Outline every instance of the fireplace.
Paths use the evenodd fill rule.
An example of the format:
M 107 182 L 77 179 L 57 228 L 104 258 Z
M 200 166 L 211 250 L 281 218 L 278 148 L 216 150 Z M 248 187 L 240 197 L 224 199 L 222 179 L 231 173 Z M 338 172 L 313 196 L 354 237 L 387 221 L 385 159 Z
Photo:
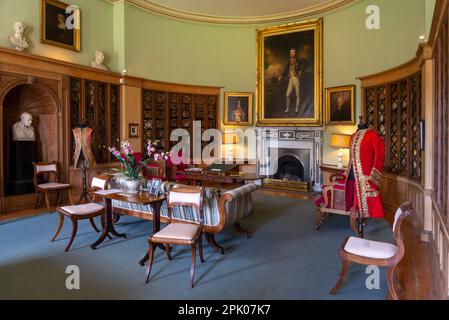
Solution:
M 304 181 L 304 168 L 300 161 L 295 157 L 290 155 L 286 155 L 281 157 L 278 161 L 278 168 L 276 173 L 269 178 L 280 180 L 297 181 Z
M 309 192 L 312 190 L 317 192 L 321 191 L 321 172 L 319 166 L 321 161 L 322 145 L 322 128 L 262 128 L 258 130 L 257 141 L 257 150 L 260 160 L 259 173 L 268 177 L 264 182 L 264 186 L 278 189 L 295 190 Z

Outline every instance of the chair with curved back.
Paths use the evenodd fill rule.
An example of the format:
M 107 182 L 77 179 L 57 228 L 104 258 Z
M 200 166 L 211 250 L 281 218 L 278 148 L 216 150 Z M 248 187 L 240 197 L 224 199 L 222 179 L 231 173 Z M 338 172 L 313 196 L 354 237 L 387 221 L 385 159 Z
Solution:
M 335 215 L 333 214 L 348 216 L 350 220 L 350 224 L 351 228 L 354 232 L 359 233 L 356 224 L 356 220 L 357 212 L 346 211 L 345 196 L 345 185 L 346 175 L 339 173 L 333 174 L 329 177 L 330 184 L 323 187 L 322 195 L 315 201 L 316 205 L 316 218 L 315 227 L 318 231 L 324 219 L 330 215 Z
M 93 218 L 98 216 L 102 216 L 102 225 L 104 225 L 104 221 L 103 216 L 104 208 L 102 205 L 92 202 L 91 203 L 67 206 L 57 208 L 57 212 L 59 213 L 59 224 L 57 229 L 51 241 L 55 241 L 63 226 L 65 217 L 69 218 L 72 222 L 72 230 L 71 237 L 68 244 L 65 249 L 66 253 L 70 248 L 76 235 L 78 227 L 78 220 L 86 220 L 88 219 L 91 225 L 96 232 L 100 232 L 100 231 L 95 224 Z M 92 193 L 99 190 L 106 190 L 111 176 L 103 175 L 97 175 L 92 179 L 91 188 L 88 193 Z M 95 196 L 91 199 L 95 200 Z
M 34 170 L 34 174 L 33 181 L 35 188 L 35 204 L 34 208 L 36 209 L 39 204 L 39 197 L 43 192 L 45 201 L 48 211 L 51 211 L 50 199 L 49 198 L 49 193 L 55 191 L 57 192 L 57 197 L 56 204 L 59 202 L 60 192 L 67 190 L 68 192 L 70 203 L 73 204 L 71 193 L 72 186 L 70 184 L 60 183 L 58 178 L 60 178 L 59 173 L 57 162 L 53 161 L 54 162 L 33 162 Z M 45 182 L 41 181 L 43 176 L 46 176 L 47 181 Z M 51 176 L 53 176 L 53 182 L 50 181 Z
M 330 292 L 333 296 L 342 287 L 347 275 L 349 268 L 351 262 L 366 265 L 374 265 L 383 267 L 387 267 L 387 273 L 388 293 L 393 300 L 399 300 L 395 286 L 397 279 L 395 268 L 403 258 L 405 251 L 401 231 L 402 224 L 405 218 L 413 214 L 411 203 L 408 202 L 401 205 L 395 215 L 393 230 L 395 245 L 393 244 L 375 241 L 354 237 L 346 237 L 341 246 L 339 253 L 342 263 L 342 270 L 339 278 L 334 288 Z
M 170 248 L 169 244 L 180 245 L 190 245 L 192 250 L 192 259 L 190 279 L 190 287 L 193 288 L 194 284 L 194 280 L 196 256 L 196 246 L 199 245 L 199 254 L 202 264 L 204 260 L 202 249 L 202 232 L 204 220 L 203 203 L 203 197 L 204 191 L 203 187 L 198 187 L 182 186 L 184 187 L 174 188 L 170 190 L 167 201 L 168 213 L 168 221 L 166 226 L 160 231 L 148 238 L 149 246 L 149 256 L 148 265 L 145 282 L 148 284 L 152 267 L 154 252 L 158 244 L 165 244 L 167 258 L 171 261 Z M 189 207 L 193 210 L 192 214 L 195 214 L 194 209 L 198 209 L 199 219 L 195 219 L 200 223 L 181 223 L 175 222 L 171 223 L 172 211 L 175 207 L 179 210 L 183 210 Z

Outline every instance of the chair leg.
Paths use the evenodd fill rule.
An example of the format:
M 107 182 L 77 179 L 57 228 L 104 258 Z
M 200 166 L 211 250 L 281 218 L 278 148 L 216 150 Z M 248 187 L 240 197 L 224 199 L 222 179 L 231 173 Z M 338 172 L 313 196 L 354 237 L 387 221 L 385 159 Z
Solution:
M 63 214 L 59 212 L 59 225 L 51 241 L 55 241 L 61 230 L 63 226 L 64 222 L 64 214 Z
M 68 192 L 69 200 L 71 205 L 73 205 L 74 204 L 72 196 L 71 189 L 69 189 Z
M 318 230 L 319 230 L 322 220 L 322 215 L 321 208 L 317 208 L 316 211 L 316 216 L 315 229 Z
M 202 263 L 204 263 L 205 262 L 203 254 L 202 241 L 202 233 L 201 233 L 198 239 L 199 254 L 201 262 Z
M 71 219 L 73 226 L 71 237 L 67 246 L 65 249 L 66 252 L 69 251 L 70 248 L 72 244 L 77 232 L 78 224 L 77 220 Z
M 148 258 L 149 256 L 148 263 L 148 267 L 147 267 L 145 283 L 148 284 L 149 282 L 152 266 L 153 262 L 154 252 L 156 248 L 156 244 L 155 246 L 151 241 L 151 239 L 149 239 L 149 243 Z
M 388 290 L 390 295 L 393 300 L 399 300 L 395 289 L 395 281 L 394 276 L 395 270 L 395 266 L 391 267 L 388 267 L 387 272 L 387 278 Z
M 396 269 L 395 268 L 394 274 L 394 278 L 395 282 L 398 286 L 399 291 L 402 293 L 405 291 L 401 284 L 399 280 L 399 277 L 398 277 Z
M 57 190 L 56 200 L 56 204 L 57 206 L 60 202 L 60 198 L 61 194 L 60 190 Z
M 165 244 L 166 254 L 168 258 L 168 260 L 172 260 L 172 258 L 170 252 L 170 246 L 169 244 Z
M 334 295 L 335 295 L 340 288 L 341 288 L 343 284 L 346 279 L 347 274 L 349 270 L 350 262 L 349 260 L 342 259 L 342 268 L 339 279 L 338 280 L 336 284 L 329 294 Z
M 224 249 L 224 248 L 219 245 L 216 241 L 214 235 L 215 234 L 209 233 L 205 233 L 206 237 L 206 238 L 208 242 L 212 247 L 214 251 L 221 250 L 221 254 L 223 255 L 225 254 Z
M 49 196 L 48 192 L 45 192 L 45 200 L 47 208 L 50 213 L 51 209 L 50 203 Z
M 252 234 L 251 232 L 241 227 L 240 223 L 239 222 L 234 224 L 233 225 L 234 229 L 241 234 L 245 235 L 247 238 L 247 239 L 251 238 Z
M 357 234 L 358 234 L 359 230 L 358 231 L 357 223 L 356 223 L 358 219 L 357 219 L 352 215 L 350 215 L 350 226 L 353 231 Z
M 35 202 L 34 209 L 38 209 L 37 208 L 39 204 L 40 193 L 38 192 L 36 192 L 35 195 Z
M 89 218 L 89 221 L 94 230 L 98 233 L 101 231 L 97 228 L 97 227 L 93 219 L 94 218 Z
M 192 262 L 190 276 L 190 288 L 193 288 L 194 286 L 194 278 L 195 272 L 196 254 L 196 243 L 195 243 L 193 244 L 192 245 Z

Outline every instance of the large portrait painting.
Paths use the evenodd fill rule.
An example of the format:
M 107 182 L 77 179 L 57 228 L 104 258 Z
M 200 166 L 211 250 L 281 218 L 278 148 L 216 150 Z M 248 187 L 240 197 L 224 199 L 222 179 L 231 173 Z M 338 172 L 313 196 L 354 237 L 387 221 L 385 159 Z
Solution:
M 41 0 L 41 42 L 47 44 L 79 52 L 81 50 L 80 37 L 80 11 L 77 7 L 55 0 Z
M 277 126 L 317 126 L 322 125 L 322 19 L 268 28 L 258 30 L 257 35 L 258 56 L 257 71 L 257 113 L 258 125 Z

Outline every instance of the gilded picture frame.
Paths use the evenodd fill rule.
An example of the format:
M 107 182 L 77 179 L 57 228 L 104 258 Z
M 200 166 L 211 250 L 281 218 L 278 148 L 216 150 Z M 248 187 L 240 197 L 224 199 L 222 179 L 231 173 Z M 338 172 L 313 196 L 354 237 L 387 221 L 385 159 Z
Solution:
M 79 52 L 81 51 L 81 16 L 80 9 L 76 7 L 57 0 L 40 0 L 40 20 L 41 24 L 40 29 L 40 33 L 41 43 Z
M 225 92 L 224 95 L 224 113 L 223 122 L 225 125 L 242 126 L 252 126 L 253 122 L 253 93 L 247 92 Z
M 355 97 L 356 85 L 346 85 L 348 86 L 343 86 L 328 88 L 326 88 L 325 93 L 325 113 L 326 125 L 329 126 L 352 125 L 356 125 L 355 102 Z
M 323 122 L 322 112 L 323 74 L 323 19 L 315 19 L 303 22 L 265 28 L 257 30 L 257 74 L 256 83 L 257 91 L 256 95 L 257 101 L 257 126 L 322 126 Z

